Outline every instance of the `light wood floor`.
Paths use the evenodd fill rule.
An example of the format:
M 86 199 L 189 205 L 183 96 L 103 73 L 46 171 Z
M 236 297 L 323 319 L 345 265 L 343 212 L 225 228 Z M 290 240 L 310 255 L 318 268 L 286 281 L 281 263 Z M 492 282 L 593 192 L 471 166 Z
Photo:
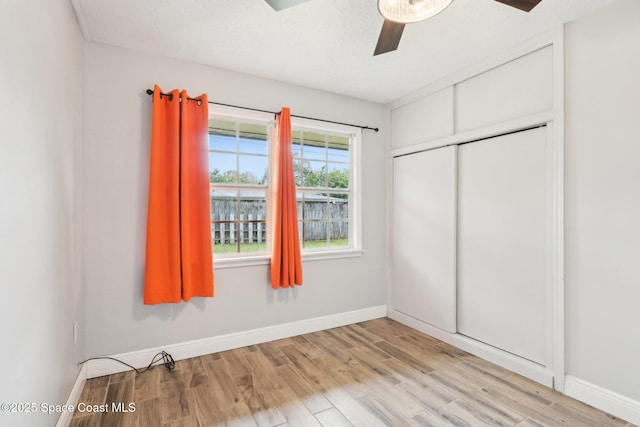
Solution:
M 176 362 L 176 370 L 170 373 L 162 365 L 139 375 L 132 371 L 88 380 L 80 399 L 84 404 L 97 405 L 114 402 L 135 403 L 135 413 L 76 413 L 70 426 L 150 426 L 154 427 L 201 426 L 402 426 L 579 426 L 589 427 L 612 426 L 632 426 L 625 422 L 389 319 L 379 319 L 352 325 Z

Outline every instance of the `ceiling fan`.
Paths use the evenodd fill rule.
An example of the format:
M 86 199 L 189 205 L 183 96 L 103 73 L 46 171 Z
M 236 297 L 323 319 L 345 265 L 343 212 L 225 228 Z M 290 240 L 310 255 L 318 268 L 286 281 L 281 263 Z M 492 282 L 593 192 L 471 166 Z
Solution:
M 378 10 L 385 19 L 374 52 L 374 56 L 397 50 L 405 25 L 408 23 L 417 22 L 433 16 L 439 13 L 451 4 L 453 0 L 378 0 Z M 530 11 L 543 0 L 495 0 L 501 3 L 521 10 L 526 12 Z M 274 10 L 279 11 L 308 1 L 310 0 L 265 0 Z

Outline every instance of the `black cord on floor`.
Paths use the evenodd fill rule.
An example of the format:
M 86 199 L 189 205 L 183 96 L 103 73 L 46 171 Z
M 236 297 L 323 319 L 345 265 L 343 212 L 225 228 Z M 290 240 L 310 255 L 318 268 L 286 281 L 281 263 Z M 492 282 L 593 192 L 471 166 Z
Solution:
M 162 360 L 162 364 L 166 367 L 168 371 L 173 371 L 175 368 L 175 361 L 169 353 L 162 351 L 154 356 L 149 365 L 145 368 L 139 369 L 125 362 L 112 357 L 106 356 L 88 358 L 77 365 L 81 365 L 91 360 L 105 359 L 109 359 L 118 362 L 131 368 L 138 373 L 142 373 L 153 368 L 156 363 Z

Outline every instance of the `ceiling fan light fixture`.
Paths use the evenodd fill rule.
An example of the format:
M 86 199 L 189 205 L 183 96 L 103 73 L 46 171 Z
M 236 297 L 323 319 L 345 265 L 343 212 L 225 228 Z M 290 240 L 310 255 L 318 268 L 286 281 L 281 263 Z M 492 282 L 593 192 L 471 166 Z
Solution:
M 411 23 L 424 20 L 434 16 L 441 12 L 451 4 L 453 0 L 378 0 L 378 10 L 385 19 L 400 23 Z

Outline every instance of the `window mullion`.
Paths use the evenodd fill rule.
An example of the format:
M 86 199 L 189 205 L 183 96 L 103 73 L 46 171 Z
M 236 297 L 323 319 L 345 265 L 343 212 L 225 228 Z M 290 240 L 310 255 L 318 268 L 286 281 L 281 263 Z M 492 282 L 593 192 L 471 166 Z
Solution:
M 236 243 L 237 253 L 241 253 L 241 249 L 242 231 L 240 219 L 240 192 L 238 189 L 236 192 L 236 232 L 237 234 L 236 239 Z
M 326 231 L 325 240 L 325 244 L 327 247 L 330 246 L 331 236 L 331 221 L 330 223 L 331 214 L 330 193 L 324 193 L 326 198 L 325 205 L 325 219 L 324 217 Z M 329 171 L 328 162 L 329 156 L 328 143 L 329 135 L 325 134 L 324 137 L 324 170 L 325 174 L 324 179 L 325 188 L 329 188 Z

